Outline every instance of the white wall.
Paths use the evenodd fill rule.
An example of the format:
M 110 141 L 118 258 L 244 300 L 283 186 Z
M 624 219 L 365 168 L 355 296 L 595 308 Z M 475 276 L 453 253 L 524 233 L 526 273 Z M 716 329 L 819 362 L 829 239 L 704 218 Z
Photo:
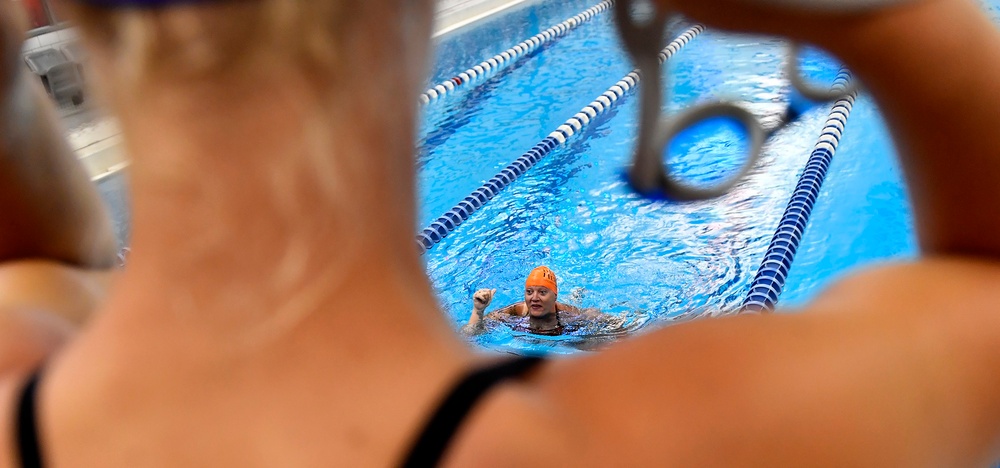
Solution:
M 435 30 L 437 35 L 443 33 L 482 17 L 522 3 L 533 2 L 538 0 L 437 0 L 437 8 Z
M 54 31 L 27 39 L 23 45 L 22 52 L 25 54 L 38 50 L 51 47 L 57 47 L 65 43 L 76 40 L 77 35 L 74 29 L 69 28 L 56 31 Z

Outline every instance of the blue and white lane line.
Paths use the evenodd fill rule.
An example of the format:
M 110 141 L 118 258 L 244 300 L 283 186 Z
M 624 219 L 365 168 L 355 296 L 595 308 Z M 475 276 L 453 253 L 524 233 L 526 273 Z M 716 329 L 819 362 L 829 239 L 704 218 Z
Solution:
M 437 219 L 419 233 L 416 240 L 420 252 L 424 253 L 438 243 L 503 190 L 554 149 L 566 143 L 567 139 L 582 130 L 597 116 L 607 111 L 640 82 L 639 70 L 633 70 L 621 80 L 527 152 L 513 162 L 451 209 Z M 669 59 L 704 30 L 704 25 L 695 25 L 669 44 L 658 56 L 661 63 Z
M 569 19 L 564 21 L 465 71 L 427 90 L 419 96 L 419 100 L 422 105 L 426 105 L 468 84 L 482 81 L 494 75 L 500 70 L 555 39 L 562 36 L 607 10 L 613 5 L 614 0 L 605 0 L 600 3 Z
M 765 312 L 772 311 L 782 291 L 790 269 L 833 157 L 835 155 L 857 96 L 856 91 L 837 101 L 833 106 L 831 113 L 793 193 L 765 255 L 740 312 Z M 848 71 L 842 69 L 834 84 L 834 89 L 847 90 L 852 76 Z

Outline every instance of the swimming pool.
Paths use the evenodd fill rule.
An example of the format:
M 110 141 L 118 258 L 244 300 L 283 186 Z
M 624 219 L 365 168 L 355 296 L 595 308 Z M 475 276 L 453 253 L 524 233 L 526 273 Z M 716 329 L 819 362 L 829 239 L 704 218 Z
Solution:
M 637 123 L 636 96 L 629 93 L 619 104 L 539 162 L 424 256 L 445 313 L 458 326 L 469 317 L 472 293 L 478 288 L 498 288 L 493 307 L 519 301 L 526 273 L 539 263 L 553 267 L 560 279 L 560 300 L 624 315 L 632 327 L 661 324 L 679 316 L 739 309 L 796 183 L 829 114 L 830 106 L 819 106 L 769 142 L 763 160 L 744 183 L 720 200 L 682 205 L 641 199 L 627 189 L 620 175 L 630 156 Z M 608 11 L 474 88 L 458 91 L 425 107 L 418 155 L 420 198 L 419 228 L 423 228 L 541 140 L 633 69 L 620 45 Z M 782 307 L 801 305 L 847 271 L 884 259 L 911 258 L 917 253 L 910 209 L 889 136 L 875 106 L 864 93 L 857 99 L 782 294 Z M 782 74 L 784 42 L 770 38 L 727 34 L 708 29 L 670 60 L 671 109 L 719 95 L 740 98 L 759 116 L 774 118 L 787 100 L 787 86 Z M 544 2 L 503 15 L 471 30 L 454 33 L 439 41 L 437 61 L 428 84 L 437 83 L 506 48 L 597 3 L 596 1 Z M 474 339 L 482 347 L 508 351 L 572 352 L 579 337 L 537 337 L 500 327 Z

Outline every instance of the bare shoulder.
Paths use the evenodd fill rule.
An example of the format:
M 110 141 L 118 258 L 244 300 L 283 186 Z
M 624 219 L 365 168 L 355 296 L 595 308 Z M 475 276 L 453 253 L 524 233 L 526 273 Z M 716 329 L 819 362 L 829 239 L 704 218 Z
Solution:
M 909 465 L 937 454 L 920 452 L 935 440 L 958 431 L 950 419 L 930 420 L 922 409 L 929 398 L 961 415 L 978 405 L 947 386 L 958 381 L 986 389 L 997 385 L 979 378 L 1000 356 L 994 345 L 1000 338 L 1000 317 L 994 312 L 1000 296 L 1000 265 L 961 259 L 934 259 L 877 268 L 850 276 L 834 285 L 800 313 L 728 317 L 694 321 L 664 328 L 616 344 L 599 353 L 549 362 L 524 383 L 506 386 L 478 408 L 460 444 L 467 449 L 471 444 L 514 464 L 512 446 L 522 447 L 524 427 L 538 427 L 555 445 L 546 453 L 560 456 L 552 462 L 565 465 L 571 457 L 582 457 L 583 465 L 618 464 L 669 466 L 709 466 L 746 463 L 795 465 L 796 461 L 822 459 L 843 464 Z M 873 413 L 882 415 L 877 426 L 850 423 L 871 419 Z M 954 360 L 941 360 L 940 351 L 946 349 Z M 897 395 L 916 395 L 907 400 Z
M 517 302 L 489 312 L 486 317 L 490 319 L 501 320 L 510 316 L 521 316 L 526 315 L 525 307 L 523 302 Z

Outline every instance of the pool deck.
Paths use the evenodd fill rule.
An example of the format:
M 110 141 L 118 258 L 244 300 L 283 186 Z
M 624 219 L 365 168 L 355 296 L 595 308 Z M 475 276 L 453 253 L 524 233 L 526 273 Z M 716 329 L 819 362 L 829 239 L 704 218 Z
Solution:
M 98 182 L 119 172 L 128 166 L 128 161 L 119 127 L 115 119 L 106 115 L 100 110 L 85 104 L 77 108 L 60 110 L 63 124 L 67 131 L 67 139 L 94 181 Z M 508 9 L 537 2 L 539 0 L 439 0 L 435 20 L 435 38 L 464 27 L 490 16 Z

